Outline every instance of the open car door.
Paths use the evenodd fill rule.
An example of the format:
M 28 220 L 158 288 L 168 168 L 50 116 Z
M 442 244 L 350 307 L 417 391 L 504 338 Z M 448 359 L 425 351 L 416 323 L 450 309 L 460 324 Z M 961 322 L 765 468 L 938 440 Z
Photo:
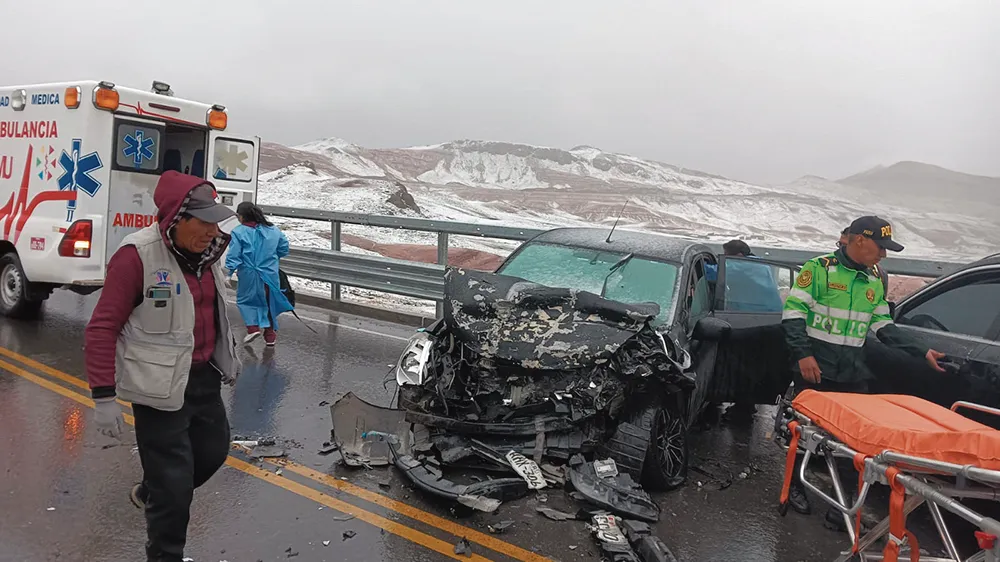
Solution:
M 790 360 L 781 327 L 782 313 L 784 302 L 792 287 L 798 269 L 764 259 L 727 256 L 720 256 L 718 275 L 714 291 L 713 316 L 726 322 L 732 327 L 729 337 L 720 342 L 709 397 L 712 402 L 752 402 L 756 404 L 773 404 L 777 395 L 783 394 L 791 380 Z
M 229 135 L 224 131 L 213 131 L 209 134 L 207 166 L 207 178 L 213 182 L 219 195 L 219 201 L 235 211 L 237 206 L 244 201 L 256 202 L 257 193 L 260 137 L 240 138 Z

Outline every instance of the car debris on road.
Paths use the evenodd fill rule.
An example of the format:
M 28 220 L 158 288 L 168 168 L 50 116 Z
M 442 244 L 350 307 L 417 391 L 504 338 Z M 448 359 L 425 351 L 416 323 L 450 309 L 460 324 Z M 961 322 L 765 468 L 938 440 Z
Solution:
M 660 509 L 638 481 L 662 488 L 676 486 L 684 473 L 650 475 L 651 441 L 650 424 L 632 417 L 633 412 L 671 407 L 670 397 L 693 385 L 689 357 L 669 345 L 648 323 L 657 314 L 656 305 L 626 305 L 585 292 L 543 287 L 510 277 L 451 270 L 446 279 L 446 317 L 414 339 L 397 372 L 401 408 L 376 407 L 350 392 L 332 402 L 332 442 L 346 467 L 395 466 L 415 488 L 478 511 L 493 513 L 504 503 L 533 494 L 543 503 L 547 489 L 567 486 L 590 507 L 571 514 L 547 507 L 537 507 L 539 514 L 557 520 L 601 522 L 604 540 L 613 535 L 610 525 L 630 520 L 636 529 L 647 529 L 660 518 Z M 619 543 L 607 552 L 618 556 L 637 547 L 654 556 L 645 562 L 668 560 L 654 553 L 669 552 L 649 531 L 644 537 L 620 531 Z M 508 526 L 496 525 L 489 532 L 502 532 Z

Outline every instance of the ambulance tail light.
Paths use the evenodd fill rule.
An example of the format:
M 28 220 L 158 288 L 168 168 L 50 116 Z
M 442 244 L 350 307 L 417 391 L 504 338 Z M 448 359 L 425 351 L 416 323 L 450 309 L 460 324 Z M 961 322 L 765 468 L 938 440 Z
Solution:
M 75 109 L 79 107 L 81 98 L 81 89 L 77 86 L 66 88 L 64 95 L 64 103 L 67 108 L 71 109 Z
M 93 103 L 97 108 L 112 111 L 118 110 L 119 104 L 119 93 L 115 90 L 115 86 L 112 82 L 101 81 L 95 89 L 93 95 Z
M 207 118 L 207 122 L 208 126 L 214 129 L 223 130 L 227 127 L 228 117 L 224 106 L 216 104 L 208 111 Z
M 59 245 L 58 252 L 61 257 L 70 257 L 89 258 L 91 254 L 92 238 L 93 228 L 91 220 L 80 220 L 75 222 L 68 228 Z

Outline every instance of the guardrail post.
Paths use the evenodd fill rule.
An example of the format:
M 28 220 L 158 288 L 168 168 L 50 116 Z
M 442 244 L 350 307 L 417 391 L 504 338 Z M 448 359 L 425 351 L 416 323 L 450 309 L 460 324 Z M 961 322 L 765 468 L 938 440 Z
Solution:
M 437 263 L 446 266 L 448 262 L 448 252 L 449 234 L 446 232 L 438 232 L 437 255 Z M 439 318 L 443 316 L 443 301 L 436 301 L 436 317 Z
M 331 249 L 334 251 L 341 251 L 341 222 L 337 221 L 331 221 Z M 331 286 L 331 299 L 335 302 L 339 302 L 341 299 L 341 288 L 340 284 L 334 283 Z

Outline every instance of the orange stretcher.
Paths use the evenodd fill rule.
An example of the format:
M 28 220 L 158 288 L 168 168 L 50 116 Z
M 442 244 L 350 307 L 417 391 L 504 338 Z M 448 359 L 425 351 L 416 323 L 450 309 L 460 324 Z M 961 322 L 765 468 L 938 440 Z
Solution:
M 805 488 L 843 513 L 852 548 L 841 553 L 838 562 L 854 559 L 896 561 L 903 552 L 914 562 L 920 559 L 919 545 L 915 536 L 906 529 L 906 515 L 926 503 L 948 557 L 924 557 L 924 562 L 945 561 L 963 562 L 941 512 L 942 507 L 980 528 L 976 533 L 980 551 L 966 561 L 1000 562 L 1000 522 L 980 514 L 962 504 L 963 497 L 1000 501 L 1000 432 L 961 415 L 959 409 L 971 409 L 1000 416 L 1000 410 L 965 402 L 956 402 L 950 410 L 917 397 L 901 395 L 871 395 L 824 392 L 806 389 L 790 401 L 783 401 L 776 422 L 780 439 L 789 444 L 779 508 L 781 515 L 787 513 L 789 490 L 793 476 L 797 476 Z M 887 485 L 891 489 L 889 515 L 865 535 L 860 537 L 861 510 L 873 484 Z M 852 504 L 846 499 L 835 461 L 837 457 L 850 459 L 859 475 L 857 500 Z M 807 467 L 814 456 L 824 457 L 833 485 L 835 499 L 807 479 Z M 793 474 L 796 457 L 800 450 L 804 455 L 798 474 Z M 879 554 L 874 546 L 884 537 L 885 544 Z

